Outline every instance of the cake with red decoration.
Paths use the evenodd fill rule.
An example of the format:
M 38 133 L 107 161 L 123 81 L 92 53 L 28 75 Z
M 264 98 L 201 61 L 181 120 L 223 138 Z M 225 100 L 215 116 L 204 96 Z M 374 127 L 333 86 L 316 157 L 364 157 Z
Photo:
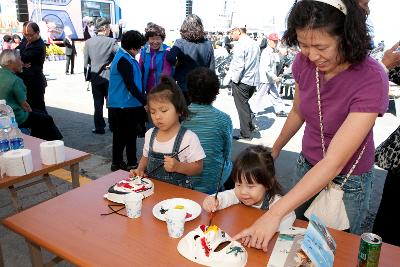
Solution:
M 230 236 L 225 232 L 218 228 L 218 226 L 212 225 L 213 226 L 200 225 L 199 227 L 193 230 L 180 240 L 177 247 L 180 254 L 186 258 L 196 263 L 208 266 L 231 267 L 241 267 L 246 265 L 248 255 L 246 250 L 239 242 L 231 240 Z
M 129 177 L 118 182 L 109 188 L 108 193 L 104 195 L 108 200 L 119 203 L 124 203 L 124 195 L 134 192 L 143 194 L 145 198 L 153 194 L 154 192 L 154 185 L 152 181 L 146 178 L 137 176 L 135 177 Z

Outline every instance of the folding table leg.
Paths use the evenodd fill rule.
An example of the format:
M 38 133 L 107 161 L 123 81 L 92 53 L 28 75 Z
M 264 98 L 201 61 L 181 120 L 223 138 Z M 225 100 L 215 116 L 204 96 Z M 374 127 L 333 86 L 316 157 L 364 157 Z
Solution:
M 33 243 L 26 239 L 25 239 L 27 243 L 31 258 L 31 262 L 33 267 L 45 267 L 42 256 L 41 247 Z
M 57 192 L 56 188 L 52 182 L 50 177 L 49 174 L 44 174 L 43 176 L 43 180 L 44 180 L 52 196 L 53 197 L 57 196 Z
M 10 193 L 12 202 L 17 211 L 18 212 L 22 211 L 22 206 L 18 199 L 17 193 L 17 189 L 13 186 L 15 185 L 12 185 L 8 187 L 8 189 Z
M 71 176 L 72 180 L 72 184 L 73 188 L 76 188 L 80 186 L 79 175 L 79 163 L 75 163 L 70 166 Z

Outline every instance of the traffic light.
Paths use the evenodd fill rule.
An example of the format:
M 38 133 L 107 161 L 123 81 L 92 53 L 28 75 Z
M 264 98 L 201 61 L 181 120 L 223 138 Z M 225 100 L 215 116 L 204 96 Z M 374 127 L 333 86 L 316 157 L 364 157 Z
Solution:
M 192 13 L 192 8 L 193 0 L 186 0 L 186 16 L 191 15 Z

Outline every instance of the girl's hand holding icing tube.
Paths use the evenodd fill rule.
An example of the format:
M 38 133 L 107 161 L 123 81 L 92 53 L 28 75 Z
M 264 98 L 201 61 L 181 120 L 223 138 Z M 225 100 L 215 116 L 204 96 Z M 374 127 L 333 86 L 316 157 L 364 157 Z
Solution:
M 137 176 L 141 177 L 145 177 L 144 170 L 142 170 L 138 168 L 136 169 L 134 169 L 130 170 L 129 177 L 133 177 Z
M 216 200 L 214 195 L 211 195 L 206 197 L 203 202 L 203 209 L 208 212 L 215 212 L 217 209 L 219 205 L 219 202 L 217 198 Z
M 177 172 L 179 163 L 176 159 L 169 156 L 165 156 L 164 159 L 164 167 L 167 172 Z

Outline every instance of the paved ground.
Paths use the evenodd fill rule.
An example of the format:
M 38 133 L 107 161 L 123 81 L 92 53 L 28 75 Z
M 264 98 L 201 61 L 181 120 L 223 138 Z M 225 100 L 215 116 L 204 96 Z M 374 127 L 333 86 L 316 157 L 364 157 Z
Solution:
M 83 79 L 82 56 L 77 59 L 76 74 L 68 76 L 64 74 L 65 61 L 51 62 L 45 62 L 45 73 L 49 75 L 50 79 L 46 93 L 46 101 L 50 113 L 63 134 L 65 145 L 84 151 L 92 153 L 92 158 L 81 164 L 81 175 L 93 180 L 98 178 L 110 172 L 112 134 L 108 130 L 105 135 L 100 136 L 90 133 L 93 126 L 93 108 L 91 92 L 86 90 L 87 86 Z M 9 267 L 30 266 L 29 256 L 25 242 L 22 238 L 0 225 L 0 240 L 5 259 L 5 266 Z M 266 108 L 265 112 L 256 117 L 256 123 L 259 129 L 251 143 L 256 144 L 272 145 L 284 123 L 285 119 L 275 117 L 272 108 Z M 302 131 L 300 131 L 285 147 L 276 163 L 278 178 L 286 190 L 288 178 L 293 174 L 293 168 L 301 146 Z M 386 138 L 400 123 L 400 119 L 387 112 L 384 117 L 378 119 L 375 126 L 375 142 L 378 144 Z M 28 207 L 36 204 L 41 201 L 45 201 L 49 196 L 45 186 L 37 185 L 31 188 L 22 190 L 20 194 L 24 207 Z M 232 118 L 236 134 L 238 133 L 239 123 L 232 96 L 228 95 L 228 89 L 223 89 L 220 93 L 214 105 L 229 114 Z M 385 171 L 375 169 L 376 181 L 374 188 L 374 196 L 371 203 L 375 212 L 378 207 L 385 176 Z M 12 215 L 14 211 L 7 190 L 0 190 L 0 219 Z M 70 182 L 60 179 L 63 175 L 56 173 L 52 178 L 57 187 L 59 194 L 72 189 Z M 233 142 L 233 157 L 249 143 Z M 138 139 L 138 157 L 140 155 L 143 144 L 143 139 Z M 286 101 L 287 110 L 290 110 L 291 101 Z M 60 266 L 70 266 L 66 263 L 61 263 Z M 371 223 L 375 215 L 371 214 Z M 46 257 L 50 256 L 47 252 Z

